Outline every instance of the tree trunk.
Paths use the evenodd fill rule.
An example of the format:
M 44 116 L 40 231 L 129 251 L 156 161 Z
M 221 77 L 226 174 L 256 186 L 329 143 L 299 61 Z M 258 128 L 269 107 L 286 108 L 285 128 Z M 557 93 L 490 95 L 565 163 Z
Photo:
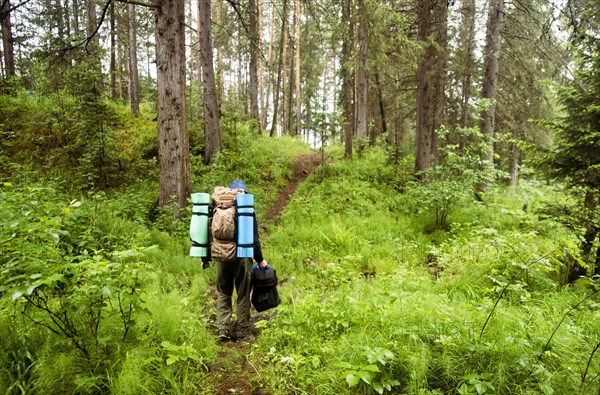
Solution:
M 481 114 L 481 131 L 488 140 L 489 148 L 487 159 L 490 163 L 493 163 L 493 151 L 494 145 L 493 141 L 495 128 L 495 118 L 496 102 L 495 104 L 499 67 L 499 62 L 501 47 L 501 32 L 503 27 L 504 15 L 504 0 L 491 0 L 488 18 L 486 36 L 486 43 L 483 54 L 484 56 L 484 72 L 482 90 L 482 98 L 491 100 L 490 106 Z
M 292 118 L 293 114 L 292 112 L 293 100 L 293 96 L 294 96 L 292 87 L 293 85 L 294 75 L 295 59 L 290 51 L 289 61 L 290 60 L 288 80 L 286 95 L 286 101 L 284 104 L 284 120 L 286 121 L 285 126 L 284 134 L 288 134 L 293 135 L 292 126 Z
M 206 148 L 205 157 L 205 163 L 213 163 L 215 156 L 222 148 L 219 111 L 217 97 L 217 92 L 214 74 L 213 59 L 213 51 L 211 31 L 211 0 L 199 0 L 200 11 L 201 57 L 203 88 L 204 110 L 204 122 L 205 144 Z
M 470 118 L 470 107 L 471 89 L 473 69 L 473 55 L 475 35 L 475 10 L 476 12 L 475 0 L 465 0 L 463 19 L 463 27 L 467 29 L 466 46 L 465 74 L 463 80 L 462 105 L 462 114 L 460 126 L 464 128 L 468 127 Z
M 74 0 L 72 4 L 73 16 L 73 31 L 76 36 L 80 33 L 79 16 L 79 5 L 77 0 Z
M 139 114 L 140 96 L 138 64 L 137 55 L 137 27 L 135 9 L 135 4 L 128 4 L 128 21 L 129 43 L 129 95 L 132 114 L 137 117 Z M 185 51 L 183 57 L 185 61 Z
M 224 99 L 224 95 L 225 85 L 224 78 L 223 55 L 222 47 L 220 44 L 217 48 L 217 77 L 216 82 L 217 96 L 217 104 L 220 112 L 221 105 Z M 220 1 L 216 3 L 215 15 L 217 19 L 216 23 L 220 26 L 222 25 L 221 11 L 221 6 Z M 212 37 L 211 39 L 211 46 L 212 44 Z M 212 60 L 211 63 L 212 66 Z
M 123 100 L 124 96 L 123 70 L 124 66 L 124 49 L 122 44 L 121 46 L 120 40 L 116 40 L 116 72 L 117 96 L 119 100 Z
M 157 87 L 157 110 L 159 173 L 160 192 L 159 205 L 164 206 L 176 202 L 180 208 L 185 207 L 191 192 L 191 182 L 189 152 L 189 139 L 186 122 L 185 99 L 185 40 L 184 21 L 185 15 L 184 0 L 161 0 L 156 12 L 156 41 Z
M 271 128 L 270 136 L 275 136 L 277 129 L 277 116 L 279 103 L 279 99 L 282 76 L 282 70 L 285 66 L 284 60 L 286 53 L 285 47 L 286 49 L 287 32 L 287 14 L 288 0 L 283 0 L 282 21 L 281 37 L 280 41 L 278 69 L 277 74 L 276 84 L 274 88 L 273 114 L 273 118 Z M 284 79 L 285 82 L 285 76 Z
M 267 72 L 268 76 L 267 85 L 267 91 L 265 96 L 263 97 L 264 101 L 263 110 L 261 114 L 262 123 L 262 127 L 265 128 L 267 127 L 267 117 L 269 105 L 269 101 L 271 94 L 271 87 L 274 83 L 273 72 L 273 41 L 274 35 L 273 31 L 274 27 L 274 20 L 275 8 L 272 2 L 271 10 L 269 32 L 269 46 L 268 55 Z
M 447 2 L 434 0 L 419 0 L 417 5 L 418 23 L 418 30 L 417 37 L 423 48 L 418 57 L 416 100 L 416 155 L 415 166 L 421 179 L 425 180 L 425 172 L 437 162 L 438 145 L 437 132 L 443 120 L 444 93 L 445 55 L 447 36 L 446 28 L 447 20 Z
M 65 34 L 65 22 L 62 4 L 61 5 L 61 0 L 56 0 L 55 8 L 57 13 L 56 19 L 57 25 L 57 31 L 59 40 L 61 43 L 64 42 Z
M 368 136 L 367 123 L 367 107 L 368 85 L 366 67 L 368 48 L 368 38 L 366 9 L 364 0 L 359 0 L 359 11 L 360 17 L 358 35 L 359 48 L 359 53 L 357 79 L 357 102 L 356 106 L 357 112 L 356 117 L 357 121 L 356 128 L 357 137 L 361 140 L 366 140 Z
M 250 118 L 255 120 L 256 124 L 260 124 L 259 112 L 258 89 L 258 67 L 259 47 L 258 18 L 257 14 L 258 12 L 256 0 L 249 0 L 248 10 L 249 16 L 249 42 L 250 56 L 249 76 L 250 102 Z
M 295 42 L 296 46 L 295 55 L 295 89 L 296 111 L 296 118 L 295 135 L 299 136 L 301 132 L 301 96 L 300 98 L 301 90 L 301 80 L 300 82 L 301 74 L 300 31 L 300 27 L 301 9 L 300 0 L 295 0 Z
M 352 62 L 352 46 L 353 34 L 352 23 L 350 19 L 351 7 L 351 0 L 343 0 L 342 7 L 342 26 L 345 31 L 342 44 L 342 54 L 341 65 L 342 87 L 343 115 L 344 119 L 344 136 L 345 156 L 351 159 L 353 152 L 353 121 L 354 117 L 353 108 L 353 83 L 351 66 Z
M 112 101 L 117 99 L 116 80 L 116 40 L 116 26 L 115 3 L 111 1 L 110 8 L 110 63 L 109 67 L 110 83 L 110 87 Z
M 257 43 L 257 51 L 258 55 L 257 60 L 258 85 L 259 119 L 259 126 L 261 130 L 264 129 L 263 118 L 262 114 L 263 114 L 265 110 L 264 105 L 264 83 L 263 60 L 262 48 L 263 32 L 262 34 L 263 25 L 262 21 L 263 17 L 263 5 L 262 0 L 257 0 L 257 24 L 258 28 Z
M 71 36 L 71 26 L 69 8 L 70 10 L 69 4 L 69 0 L 65 0 L 64 3 L 63 7 L 65 22 L 64 26 L 67 38 Z
M 15 67 L 14 46 L 14 41 L 12 31 L 12 25 L 10 11 L 11 5 L 9 0 L 4 0 L 1 14 L 2 20 L 2 31 L 4 63 L 5 69 L 5 75 L 7 78 L 14 77 L 16 73 Z
M 94 0 L 86 0 L 87 15 L 86 26 L 86 34 L 89 39 L 93 37 L 92 41 L 99 45 L 99 38 L 98 34 L 95 34 L 97 27 L 97 17 L 96 8 Z
M 520 150 L 517 145 L 513 144 L 514 143 L 509 143 L 509 171 L 510 177 L 509 182 L 509 186 L 513 186 L 517 185 L 518 179 L 518 171 L 520 164 Z
M 193 97 L 195 79 L 194 78 L 196 74 L 195 71 L 196 70 L 194 45 L 195 43 L 194 29 L 190 27 L 189 32 L 189 39 L 188 43 L 189 47 L 189 61 L 187 70 L 185 75 L 188 75 L 189 93 L 189 98 Z M 189 26 L 192 27 L 194 22 L 193 17 L 193 7 L 190 6 L 188 13 Z M 190 112 L 190 118 L 195 119 L 196 110 L 196 106 L 186 106 Z M 198 89 L 201 85 L 197 85 Z
M 379 109 L 381 120 L 381 130 L 382 134 L 386 134 L 387 132 L 387 125 L 386 121 L 385 108 L 383 99 L 383 95 L 380 80 L 379 73 L 378 69 L 375 73 L 375 80 L 377 87 L 377 93 L 378 99 Z
M 280 62 L 282 69 L 283 76 L 282 81 L 282 90 L 283 112 L 282 116 L 283 120 L 282 124 L 283 128 L 282 134 L 285 135 L 289 133 L 289 104 L 288 99 L 287 101 L 290 86 L 288 80 L 288 67 L 287 50 L 289 35 L 287 23 L 287 11 L 283 16 L 285 20 L 285 27 L 283 31 L 283 47 L 282 56 Z

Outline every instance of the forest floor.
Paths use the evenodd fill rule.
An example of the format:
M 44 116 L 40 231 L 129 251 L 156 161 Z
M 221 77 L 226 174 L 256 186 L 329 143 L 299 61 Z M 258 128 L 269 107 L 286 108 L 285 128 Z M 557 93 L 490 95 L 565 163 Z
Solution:
M 270 395 L 270 393 L 258 386 L 260 372 L 248 360 L 247 356 L 251 348 L 251 341 L 232 341 L 221 342 L 221 346 L 216 363 L 209 368 L 216 378 L 218 388 L 215 394 L 220 395 L 240 394 L 245 395 Z M 292 176 L 289 182 L 281 192 L 278 199 L 273 206 L 269 208 L 265 217 L 265 223 L 272 223 L 277 221 L 281 213 L 289 202 L 299 184 L 305 180 L 322 162 L 321 153 L 315 152 L 301 155 L 295 158 L 292 171 Z M 262 319 L 268 319 L 266 315 L 257 315 L 254 310 L 251 319 L 252 325 Z

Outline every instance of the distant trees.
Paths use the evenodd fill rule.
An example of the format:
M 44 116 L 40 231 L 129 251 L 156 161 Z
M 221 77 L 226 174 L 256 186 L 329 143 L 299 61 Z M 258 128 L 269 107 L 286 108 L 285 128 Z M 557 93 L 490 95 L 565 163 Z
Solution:
M 564 47 L 553 35 L 557 5 L 539 0 L 477 2 L 473 0 L 441 1 L 434 0 L 378 1 L 356 0 L 283 0 L 278 2 L 213 0 L 179 0 L 185 18 L 177 13 L 190 41 L 184 46 L 172 36 L 167 47 L 164 42 L 170 23 L 152 21 L 149 8 L 163 16 L 161 9 L 172 7 L 173 0 L 135 1 L 136 5 L 120 2 L 32 0 L 15 4 L 3 1 L 2 16 L 3 77 L 15 76 L 14 81 L 52 93 L 75 87 L 73 74 L 66 72 L 89 62 L 86 72 L 94 73 L 97 101 L 110 97 L 130 103 L 133 115 L 139 112 L 140 100 L 156 100 L 160 157 L 169 146 L 164 141 L 172 139 L 173 157 L 159 159 L 180 173 L 188 168 L 187 126 L 189 121 L 193 153 L 201 153 L 209 164 L 231 139 L 239 122 L 250 121 L 273 134 L 309 135 L 313 142 L 343 141 L 346 156 L 353 157 L 356 141 L 386 145 L 393 163 L 403 159 L 414 164 L 415 173 L 425 180 L 427 171 L 440 163 L 439 128 L 446 127 L 445 144 L 459 144 L 459 152 L 474 139 L 459 130 L 474 127 L 486 135 L 491 150 L 485 150 L 487 159 L 506 172 L 509 183 L 517 183 L 519 166 L 527 159 L 522 143 L 548 142 L 547 133 L 531 119 L 547 118 L 553 106 L 548 81 L 560 81 Z M 592 0 L 568 2 L 571 27 L 594 4 Z M 187 189 L 187 176 L 181 177 L 179 186 L 161 191 L 161 203 Z M 482 111 L 481 99 L 487 99 L 490 105 Z M 183 66 L 172 63 L 181 56 Z

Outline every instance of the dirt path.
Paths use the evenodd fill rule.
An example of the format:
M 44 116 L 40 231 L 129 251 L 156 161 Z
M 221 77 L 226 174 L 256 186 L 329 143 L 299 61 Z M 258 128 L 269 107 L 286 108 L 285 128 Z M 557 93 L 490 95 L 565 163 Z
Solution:
M 300 183 L 306 179 L 308 175 L 312 173 L 321 163 L 321 153 L 308 153 L 297 157 L 294 161 L 292 178 L 289 183 L 280 194 L 279 198 L 275 204 L 270 208 L 265 217 L 267 222 L 271 222 L 279 216 L 288 203 L 291 197 Z
M 257 381 L 258 373 L 252 364 L 248 362 L 247 357 L 251 347 L 251 343 L 230 341 L 222 343 L 216 363 L 209 368 L 214 375 L 218 386 L 215 395 L 229 395 L 233 394 L 248 395 L 271 395 L 271 394 L 255 386 Z M 307 153 L 295 158 L 291 180 L 281 193 L 278 200 L 268 211 L 265 217 L 266 222 L 276 221 L 281 213 L 288 203 L 299 184 L 307 178 L 321 163 L 321 155 L 317 153 Z M 261 318 L 260 316 L 253 316 L 250 321 L 255 321 Z

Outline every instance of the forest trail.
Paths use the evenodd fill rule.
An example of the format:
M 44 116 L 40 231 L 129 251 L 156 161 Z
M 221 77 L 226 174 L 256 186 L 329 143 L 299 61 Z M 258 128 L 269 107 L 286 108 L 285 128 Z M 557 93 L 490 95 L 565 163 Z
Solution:
M 214 377 L 217 385 L 216 395 L 229 395 L 233 394 L 248 395 L 270 395 L 270 392 L 266 392 L 256 385 L 260 382 L 260 374 L 247 358 L 251 348 L 251 343 L 242 341 L 229 341 L 222 343 L 216 363 L 209 368 Z M 280 192 L 278 200 L 270 207 L 265 216 L 265 222 L 270 223 L 277 221 L 280 215 L 287 205 L 300 183 L 304 181 L 322 162 L 322 156 L 318 151 L 297 156 L 294 160 L 291 179 L 284 189 Z M 251 320 L 253 324 L 260 319 L 265 319 L 264 315 L 259 315 L 254 311 Z
M 285 188 L 281 192 L 277 201 L 268 211 L 265 217 L 266 222 L 271 222 L 277 219 L 288 203 L 291 197 L 300 183 L 306 179 L 322 162 L 321 154 L 317 152 L 313 152 L 297 156 L 294 161 L 292 178 Z

